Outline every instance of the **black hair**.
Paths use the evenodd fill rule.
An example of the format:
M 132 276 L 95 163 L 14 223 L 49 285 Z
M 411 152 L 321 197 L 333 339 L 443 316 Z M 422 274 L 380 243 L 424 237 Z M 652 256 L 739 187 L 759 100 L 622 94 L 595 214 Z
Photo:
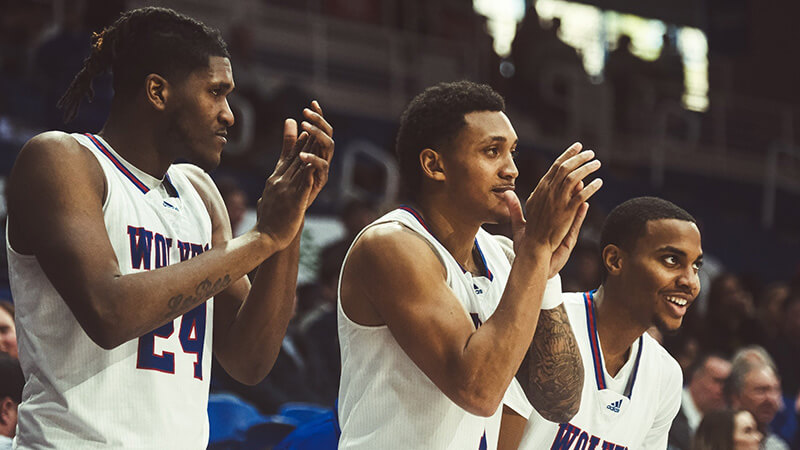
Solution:
M 19 361 L 6 353 L 0 352 L 0 380 L 4 380 L 0 384 L 0 399 L 8 397 L 18 404 L 22 402 L 22 393 L 24 385 L 24 378 Z
M 735 428 L 735 417 L 738 412 L 730 409 L 724 409 L 711 411 L 703 416 L 703 418 L 696 431 L 692 441 L 691 450 L 728 450 L 733 448 L 733 436 Z
M 690 383 L 697 374 L 705 370 L 706 365 L 710 359 L 715 358 L 730 362 L 725 356 L 720 353 L 711 352 L 709 353 L 701 354 L 690 364 L 686 370 L 686 378 L 687 384 Z
M 637 240 L 645 233 L 647 222 L 656 220 L 669 219 L 676 219 L 696 223 L 695 218 L 683 209 L 671 202 L 657 197 L 638 197 L 626 201 L 616 207 L 608 214 L 601 230 L 600 243 L 600 249 L 601 255 L 606 246 L 613 244 L 622 249 L 632 250 Z M 603 281 L 608 273 L 604 264 Z
M 142 82 L 148 74 L 156 73 L 173 82 L 178 82 L 194 70 L 207 66 L 211 56 L 229 57 L 228 51 L 219 31 L 208 27 L 200 22 L 167 8 L 155 7 L 146 7 L 125 12 L 110 26 L 92 36 L 91 51 L 84 64 L 59 102 L 58 107 L 64 110 L 64 119 L 66 123 L 76 117 L 81 100 L 85 95 L 90 102 L 93 98 L 92 79 L 110 69 L 113 74 L 113 85 L 116 96 L 131 96 L 142 86 Z
M 416 200 L 422 179 L 422 174 L 419 161 L 419 153 L 426 148 L 431 148 L 440 151 L 445 149 L 466 124 L 464 116 L 469 113 L 479 111 L 505 111 L 505 100 L 489 86 L 468 81 L 458 81 L 438 84 L 428 88 L 414 98 L 402 114 L 396 142 L 396 149 L 404 195 L 411 200 Z

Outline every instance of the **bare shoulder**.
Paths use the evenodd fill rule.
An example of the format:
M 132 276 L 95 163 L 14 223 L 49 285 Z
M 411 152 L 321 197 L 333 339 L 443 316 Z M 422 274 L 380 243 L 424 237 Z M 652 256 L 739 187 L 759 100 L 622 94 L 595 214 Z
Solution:
M 48 131 L 31 138 L 23 147 L 16 160 L 10 176 L 7 195 L 11 202 L 17 196 L 23 196 L 29 200 L 31 195 L 35 194 L 37 190 L 26 189 L 22 190 L 17 188 L 29 186 L 34 183 L 47 185 L 68 182 L 77 183 L 81 185 L 88 185 L 96 191 L 102 193 L 104 186 L 104 180 L 101 168 L 96 158 L 69 134 L 58 131 Z
M 198 166 L 187 163 L 173 165 L 174 167 L 184 174 L 193 186 L 203 201 L 212 220 L 212 225 L 216 230 L 218 226 L 224 226 L 226 223 L 230 229 L 227 213 L 223 199 L 216 185 L 210 175 Z
M 71 165 L 95 158 L 89 152 L 81 148 L 81 145 L 75 138 L 68 134 L 60 131 L 48 131 L 37 135 L 30 139 L 23 147 L 19 154 L 15 163 L 15 170 L 32 168 L 30 163 L 38 163 L 59 162 Z
M 9 215 L 9 236 L 14 247 L 20 249 L 25 253 L 32 251 L 30 237 L 49 232 L 42 224 L 47 223 L 52 227 L 53 223 L 44 221 L 44 217 L 62 217 L 61 210 L 68 214 L 88 211 L 82 208 L 93 208 L 100 212 L 105 195 L 105 179 L 99 161 L 73 137 L 66 133 L 55 131 L 50 131 L 35 136 L 24 145 L 17 158 L 8 180 L 6 192 Z
M 444 268 L 428 242 L 416 232 L 398 222 L 387 222 L 374 225 L 369 228 L 362 234 L 353 247 L 350 257 L 355 260 L 363 260 L 376 269 L 380 269 L 380 264 L 386 262 L 394 269 L 407 265 L 412 266 L 422 266 L 427 270 L 434 266 L 438 266 L 444 273 Z
M 446 278 L 445 268 L 424 238 L 404 225 L 396 222 L 388 222 L 371 226 L 358 238 L 348 256 L 342 271 L 341 294 L 342 307 L 349 318 L 362 325 L 386 325 L 387 308 L 392 309 L 389 305 L 409 304 L 425 297 L 420 295 L 414 295 L 415 289 L 442 283 Z M 401 302 L 398 297 L 412 300 Z

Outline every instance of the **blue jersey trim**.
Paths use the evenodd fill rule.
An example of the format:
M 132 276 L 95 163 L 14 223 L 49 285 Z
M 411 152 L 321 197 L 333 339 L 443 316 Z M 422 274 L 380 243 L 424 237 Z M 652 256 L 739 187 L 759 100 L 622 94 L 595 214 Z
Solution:
M 149 192 L 149 188 L 140 180 L 111 153 L 95 136 L 90 133 L 83 134 L 91 140 L 91 141 L 117 168 L 124 175 L 143 193 L 145 194 Z

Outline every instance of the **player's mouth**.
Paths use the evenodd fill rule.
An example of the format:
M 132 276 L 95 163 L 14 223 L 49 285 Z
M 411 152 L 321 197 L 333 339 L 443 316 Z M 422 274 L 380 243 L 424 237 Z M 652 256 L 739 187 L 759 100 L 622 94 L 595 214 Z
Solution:
M 215 133 L 218 139 L 223 145 L 227 143 L 227 131 L 223 130 L 224 131 L 219 131 L 216 133 Z
M 506 191 L 514 191 L 515 187 L 512 183 L 508 185 L 503 185 L 492 188 L 492 192 L 493 192 L 498 195 L 502 196 Z
M 674 316 L 679 317 L 683 317 L 685 314 L 692 301 L 691 299 L 684 295 L 673 294 L 669 294 L 664 297 L 669 306 L 670 309 Z

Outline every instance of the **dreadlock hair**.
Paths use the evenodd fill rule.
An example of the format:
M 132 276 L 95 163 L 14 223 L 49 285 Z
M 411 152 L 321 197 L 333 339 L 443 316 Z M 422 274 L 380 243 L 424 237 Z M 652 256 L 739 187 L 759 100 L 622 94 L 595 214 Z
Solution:
M 465 115 L 472 112 L 487 111 L 505 111 L 504 99 L 489 86 L 468 81 L 458 81 L 438 84 L 426 89 L 412 100 L 402 115 L 396 141 L 396 151 L 404 194 L 409 200 L 416 200 L 419 194 L 419 189 L 423 178 L 418 155 L 424 148 L 431 148 L 440 151 L 449 147 L 454 139 L 466 125 Z
M 173 82 L 178 82 L 195 70 L 207 66 L 209 56 L 219 56 L 229 58 L 227 47 L 218 31 L 173 10 L 159 7 L 146 7 L 125 12 L 110 26 L 91 36 L 91 51 L 84 64 L 57 105 L 64 113 L 64 123 L 71 121 L 77 114 L 80 103 L 84 96 L 91 102 L 94 96 L 92 81 L 97 76 L 111 69 L 115 96 L 131 97 L 141 88 L 143 79 L 151 73 L 156 73 Z

